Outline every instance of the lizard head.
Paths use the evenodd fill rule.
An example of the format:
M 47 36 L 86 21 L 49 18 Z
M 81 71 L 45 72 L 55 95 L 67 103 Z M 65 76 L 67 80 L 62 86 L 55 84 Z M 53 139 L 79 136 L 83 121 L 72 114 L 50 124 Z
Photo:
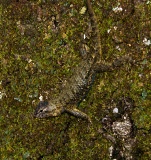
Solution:
M 42 118 L 57 116 L 62 112 L 59 108 L 58 110 L 57 107 L 53 104 L 49 103 L 51 102 L 44 101 L 40 101 L 34 113 L 34 117 L 38 118 Z
M 48 112 L 49 114 L 48 109 L 48 102 L 46 101 L 40 101 L 34 113 L 34 117 L 39 118 L 43 118 L 48 117 Z

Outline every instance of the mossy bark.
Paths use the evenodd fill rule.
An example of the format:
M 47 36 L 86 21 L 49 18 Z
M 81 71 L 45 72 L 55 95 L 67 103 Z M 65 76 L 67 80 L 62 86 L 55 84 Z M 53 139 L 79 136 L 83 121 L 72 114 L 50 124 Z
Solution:
M 89 28 L 89 17 L 87 13 L 81 14 L 81 10 L 85 5 L 83 1 L 38 1 L 14 0 L 6 1 L 2 0 L 0 4 L 0 59 L 1 63 L 0 72 L 0 106 L 1 110 L 0 115 L 0 138 L 1 136 L 0 151 L 1 159 L 82 159 L 109 159 L 109 148 L 112 144 L 102 136 L 99 132 L 102 127 L 102 119 L 112 111 L 113 101 L 118 102 L 119 97 L 130 97 L 134 101 L 136 106 L 131 115 L 135 125 L 138 130 L 135 136 L 136 139 L 138 152 L 137 159 L 151 159 L 151 153 L 150 149 L 151 137 L 150 131 L 151 121 L 151 110 L 150 106 L 151 92 L 150 74 L 151 68 L 150 59 L 144 58 L 150 56 L 151 34 L 150 30 L 151 26 L 150 16 L 151 18 L 151 1 L 144 2 L 131 0 L 125 1 L 98 1 L 92 2 L 95 14 L 98 20 L 102 43 L 103 59 L 107 62 L 111 62 L 118 57 L 122 55 L 128 55 L 137 60 L 146 59 L 136 65 L 127 63 L 122 67 L 117 70 L 108 73 L 98 74 L 90 92 L 87 97 L 78 108 L 88 114 L 91 118 L 93 123 L 93 127 L 88 125 L 87 121 L 80 120 L 65 113 L 59 117 L 41 120 L 33 118 L 33 113 L 41 95 L 46 99 L 52 95 L 56 97 L 65 84 L 66 80 L 73 74 L 72 69 L 81 61 L 80 48 L 83 36 Z M 93 44 L 93 39 L 87 35 L 89 40 L 87 45 Z

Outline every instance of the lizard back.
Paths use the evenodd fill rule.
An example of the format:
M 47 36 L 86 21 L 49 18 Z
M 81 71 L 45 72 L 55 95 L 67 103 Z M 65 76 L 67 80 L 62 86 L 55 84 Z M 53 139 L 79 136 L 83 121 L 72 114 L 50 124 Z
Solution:
M 92 8 L 90 0 L 86 0 L 87 7 L 91 23 L 92 30 L 91 37 L 93 39 L 93 43 L 95 44 L 91 49 L 90 53 L 88 53 L 87 58 L 82 60 L 78 67 L 73 71 L 75 71 L 72 77 L 67 81 L 66 85 L 60 94 L 59 99 L 58 99 L 61 103 L 63 105 L 71 104 L 80 102 L 84 97 L 90 88 L 94 80 L 96 70 L 95 69 L 95 68 L 99 62 L 100 63 L 102 55 L 101 42 L 97 19 Z

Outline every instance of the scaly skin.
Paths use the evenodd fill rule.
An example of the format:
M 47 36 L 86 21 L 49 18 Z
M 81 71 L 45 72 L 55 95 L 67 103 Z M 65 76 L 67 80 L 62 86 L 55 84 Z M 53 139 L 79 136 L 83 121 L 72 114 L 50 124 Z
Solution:
M 135 63 L 129 56 L 125 56 L 121 57 L 113 62 L 112 64 L 105 64 L 102 59 L 101 40 L 99 32 L 97 20 L 92 8 L 90 1 L 91 0 L 87 0 L 86 2 L 91 22 L 92 29 L 92 33 L 91 38 L 92 38 L 95 45 L 91 47 L 90 53 L 87 56 L 87 58 L 83 59 L 77 68 L 75 68 L 73 76 L 69 79 L 66 85 L 57 98 L 54 98 L 46 102 L 43 101 L 39 103 L 35 111 L 34 116 L 38 118 L 41 118 L 57 116 L 64 112 L 67 112 L 77 117 L 81 118 L 86 119 L 90 122 L 91 122 L 90 118 L 84 113 L 77 109 L 77 104 L 81 102 L 86 94 L 89 90 L 94 80 L 95 74 L 98 72 L 102 72 L 111 71 L 116 68 L 121 66 L 126 62 Z

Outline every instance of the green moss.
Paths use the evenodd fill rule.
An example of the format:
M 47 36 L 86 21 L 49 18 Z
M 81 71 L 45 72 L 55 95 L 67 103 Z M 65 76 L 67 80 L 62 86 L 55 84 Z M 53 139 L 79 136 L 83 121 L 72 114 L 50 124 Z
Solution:
M 133 113 L 133 119 L 138 129 L 139 127 L 144 129 L 139 131 L 137 136 L 138 144 L 142 154 L 140 159 L 151 159 L 150 144 L 150 136 L 147 131 L 150 129 L 151 113 L 150 101 L 151 97 L 150 73 L 151 67 L 149 60 L 135 66 L 131 66 L 130 64 L 126 64 L 121 68 L 113 72 L 98 75 L 94 84 L 86 99 L 79 107 L 91 117 L 94 123 L 92 128 L 84 121 L 63 113 L 60 117 L 41 120 L 33 118 L 33 113 L 41 94 L 46 100 L 46 97 L 56 96 L 59 91 L 62 84 L 72 74 L 72 70 L 80 61 L 80 51 L 81 35 L 87 30 L 89 18 L 88 14 L 80 15 L 80 10 L 85 4 L 81 1 L 66 1 L 68 2 L 59 1 L 52 3 L 49 1 L 16 2 L 4 1 L 0 6 L 0 59 L 1 63 L 0 72 L 0 92 L 4 92 L 1 102 L 0 123 L 0 135 L 1 137 L 0 150 L 1 159 L 45 159 L 79 159 L 83 160 L 88 159 L 109 159 L 108 154 L 108 148 L 111 144 L 100 135 L 96 136 L 101 126 L 101 119 L 106 115 L 108 106 L 113 99 L 117 101 L 121 95 L 130 96 L 135 102 L 135 110 Z M 114 13 L 112 8 L 116 6 L 117 1 L 98 2 L 96 1 L 92 4 L 98 20 L 102 40 L 103 52 L 103 57 L 106 61 L 110 62 L 118 56 L 126 54 L 132 55 L 134 59 L 144 59 L 151 49 L 142 42 L 144 38 L 150 39 L 150 20 L 149 22 L 151 4 L 140 3 L 135 4 L 135 12 L 130 14 L 129 3 L 121 2 L 122 7 L 125 9 L 122 13 Z M 52 18 L 54 15 L 59 17 L 57 27 Z M 120 50 L 115 47 L 119 46 Z

